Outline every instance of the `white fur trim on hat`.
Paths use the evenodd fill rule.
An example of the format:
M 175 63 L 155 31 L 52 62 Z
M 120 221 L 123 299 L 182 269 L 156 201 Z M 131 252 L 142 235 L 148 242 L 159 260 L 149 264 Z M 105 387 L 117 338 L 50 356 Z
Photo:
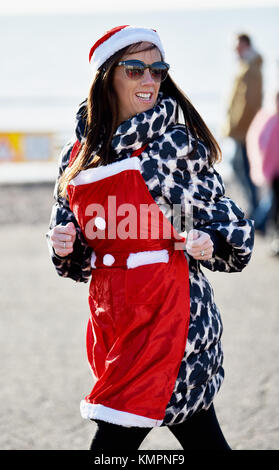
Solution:
M 165 54 L 162 43 L 158 34 L 155 30 L 147 28 L 132 26 L 126 26 L 116 32 L 106 39 L 98 41 L 99 45 L 95 48 L 95 44 L 92 48 L 94 51 L 90 58 L 90 63 L 95 73 L 99 67 L 110 57 L 119 50 L 132 44 L 140 42 L 149 42 L 155 45 L 161 53 L 163 60 L 165 59 Z

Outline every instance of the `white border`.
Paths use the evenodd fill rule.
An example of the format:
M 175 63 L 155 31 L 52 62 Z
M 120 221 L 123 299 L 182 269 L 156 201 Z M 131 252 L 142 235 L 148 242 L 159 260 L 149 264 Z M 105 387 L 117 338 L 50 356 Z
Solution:
M 140 171 L 140 161 L 138 157 L 130 157 L 125 159 L 118 162 L 114 162 L 107 165 L 94 168 L 90 168 L 86 170 L 82 170 L 76 177 L 71 180 L 69 184 L 76 186 L 84 184 L 89 184 L 106 178 L 117 174 L 126 170 L 136 170 Z
M 139 266 L 152 264 L 157 263 L 168 263 L 169 261 L 169 254 L 167 249 L 162 249 L 164 250 L 143 251 L 145 252 L 130 253 L 128 258 L 127 259 L 127 267 L 128 269 L 135 268 Z
M 87 419 L 98 419 L 115 424 L 122 425 L 128 427 L 136 426 L 137 427 L 153 427 L 160 426 L 164 420 L 158 420 L 131 413 L 118 410 L 99 404 L 93 404 L 82 400 L 80 404 L 80 410 L 82 418 Z

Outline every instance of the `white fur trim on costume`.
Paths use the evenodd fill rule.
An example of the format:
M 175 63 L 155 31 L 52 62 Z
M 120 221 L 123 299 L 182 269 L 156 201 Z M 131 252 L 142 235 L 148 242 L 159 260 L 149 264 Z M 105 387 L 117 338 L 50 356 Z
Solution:
M 117 174 L 124 171 L 129 170 L 140 170 L 140 161 L 138 157 L 130 157 L 125 159 L 118 162 L 114 162 L 107 165 L 94 168 L 90 168 L 86 170 L 82 170 L 76 177 L 71 180 L 69 184 L 76 186 L 85 184 L 89 184 Z
M 85 419 L 100 419 L 100 420 L 128 427 L 136 426 L 137 427 L 150 427 L 150 428 L 162 425 L 163 420 L 158 420 L 142 416 L 127 412 L 122 411 L 107 407 L 103 405 L 99 404 L 92 404 L 82 400 L 80 404 L 80 408 L 81 416 Z
M 163 61 L 165 58 L 165 52 L 161 41 L 159 36 L 157 32 L 151 29 L 133 26 L 127 26 L 114 34 L 109 38 L 97 47 L 92 56 L 90 63 L 93 69 L 93 72 L 96 72 L 101 65 L 110 57 L 116 52 L 127 46 L 140 42 L 149 42 L 157 46 L 161 53 Z
M 164 249 L 163 250 L 145 251 L 144 252 L 130 253 L 128 258 L 127 261 L 127 267 L 128 269 L 133 268 L 135 268 L 139 266 L 157 263 L 168 263 L 169 261 L 169 255 L 168 250 Z

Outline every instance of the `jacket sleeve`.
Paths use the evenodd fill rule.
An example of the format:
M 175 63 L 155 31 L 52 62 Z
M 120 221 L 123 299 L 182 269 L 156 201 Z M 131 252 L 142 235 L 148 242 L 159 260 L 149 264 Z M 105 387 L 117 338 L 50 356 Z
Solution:
M 178 148 L 177 157 L 173 159 L 169 159 L 163 164 L 168 166 L 167 176 L 164 180 L 162 188 L 163 194 L 168 204 L 181 204 L 181 210 L 185 218 L 183 225 L 207 232 L 212 238 L 214 245 L 213 259 L 206 261 L 200 261 L 203 266 L 213 271 L 237 272 L 242 270 L 248 263 L 251 257 L 254 241 L 254 230 L 253 221 L 245 218 L 242 210 L 229 198 L 225 196 L 225 191 L 222 179 L 214 167 L 208 164 L 207 151 L 204 145 L 200 141 L 194 158 L 187 157 L 191 146 L 184 146 L 184 151 Z
M 66 144 L 61 153 L 59 164 L 59 171 L 54 190 L 54 204 L 52 208 L 49 226 L 49 230 L 46 235 L 47 239 L 50 256 L 53 263 L 58 274 L 63 277 L 68 277 L 78 282 L 88 282 L 91 274 L 91 258 L 92 250 L 87 244 L 82 234 L 74 215 L 70 209 L 67 199 L 61 197 L 58 193 L 58 179 L 67 166 L 69 162 L 70 157 L 73 146 L 76 140 L 76 136 L 71 141 Z M 65 225 L 70 222 L 73 222 L 77 230 L 77 234 L 72 253 L 65 257 L 61 257 L 56 254 L 50 242 L 50 231 L 56 226 L 60 224 Z

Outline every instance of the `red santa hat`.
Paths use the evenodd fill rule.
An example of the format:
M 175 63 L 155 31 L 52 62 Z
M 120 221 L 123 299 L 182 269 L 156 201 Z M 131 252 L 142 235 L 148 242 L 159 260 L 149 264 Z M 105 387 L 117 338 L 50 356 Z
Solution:
M 165 57 L 165 53 L 159 36 L 156 30 L 146 28 L 127 25 L 123 25 L 114 28 L 108 31 L 98 40 L 95 43 L 92 47 L 89 54 L 89 61 L 95 71 L 110 57 L 119 50 L 132 44 L 140 42 L 149 42 L 155 45 L 161 53 L 163 61 Z

